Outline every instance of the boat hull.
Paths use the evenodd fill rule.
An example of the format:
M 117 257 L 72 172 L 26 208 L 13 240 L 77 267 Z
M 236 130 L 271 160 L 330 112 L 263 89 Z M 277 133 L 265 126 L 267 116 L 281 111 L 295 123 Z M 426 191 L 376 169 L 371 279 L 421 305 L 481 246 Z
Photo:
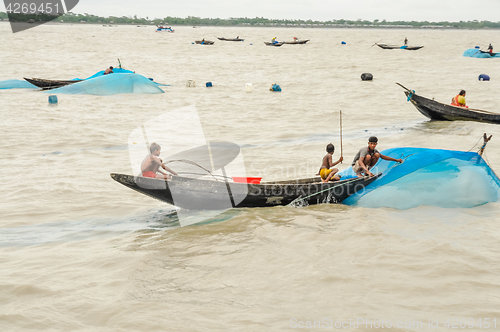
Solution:
M 72 84 L 83 81 L 81 80 L 51 80 L 35 78 L 24 78 L 25 80 L 34 85 L 44 90 L 48 90 L 53 89 Z
M 214 41 L 204 40 L 205 41 L 199 40 L 194 42 L 197 44 L 208 45 L 213 45 L 214 43 Z
M 230 39 L 222 37 L 217 37 L 219 40 L 224 41 L 244 41 L 244 39 L 241 39 L 237 38 L 239 39 L 233 38 L 235 39 Z
M 401 46 L 390 45 L 384 44 L 379 44 L 377 43 L 375 44 L 383 49 L 396 49 L 413 50 L 417 50 L 422 48 L 425 46 L 409 46 L 405 48 L 401 48 Z
M 284 42 L 284 44 L 304 44 L 308 42 L 310 40 L 300 40 L 298 41 Z
M 454 106 L 445 104 L 423 97 L 405 90 L 406 97 L 411 95 L 410 100 L 417 110 L 425 116 L 433 120 L 458 121 L 475 121 L 496 124 L 500 124 L 500 114 L 488 112 L 461 107 Z
M 369 184 L 375 180 L 378 176 L 351 179 L 335 182 L 323 183 L 317 178 L 270 183 L 254 184 L 226 182 L 222 181 L 204 180 L 175 176 L 169 181 L 157 179 L 112 173 L 111 177 L 121 184 L 141 193 L 178 207 L 193 210 L 217 210 L 246 207 L 265 207 L 288 204 L 299 198 L 303 198 L 304 202 L 310 205 L 322 203 L 340 203 L 349 196 L 364 189 Z
M 285 43 L 283 42 L 273 43 L 269 42 L 265 42 L 264 41 L 265 45 L 269 46 L 273 46 L 278 47 L 283 45 Z

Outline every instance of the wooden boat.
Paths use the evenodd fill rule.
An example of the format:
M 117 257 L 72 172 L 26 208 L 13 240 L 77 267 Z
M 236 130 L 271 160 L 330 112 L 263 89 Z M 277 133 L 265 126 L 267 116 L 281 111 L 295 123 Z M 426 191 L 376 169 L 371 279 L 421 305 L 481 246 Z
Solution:
M 304 44 L 308 42 L 310 40 L 293 40 L 295 41 L 289 41 L 283 43 L 285 44 Z
M 410 90 L 398 83 L 396 83 L 405 89 L 405 93 L 407 97 L 419 112 L 425 116 L 433 120 L 440 120 L 453 121 L 457 120 L 464 121 L 475 121 L 496 124 L 500 124 L 500 114 L 481 110 L 455 106 L 438 102 L 418 95 L 414 91 Z
M 480 50 L 481 53 L 487 54 L 491 56 L 492 57 L 496 56 L 498 53 L 495 53 L 487 51 Z
M 373 182 L 381 174 L 371 177 L 364 177 L 326 183 L 322 183 L 319 177 L 306 179 L 256 184 L 208 180 L 175 176 L 169 181 L 151 178 L 112 173 L 111 178 L 123 185 L 141 193 L 178 207 L 193 210 L 219 210 L 237 207 L 266 207 L 280 205 L 286 205 L 298 199 L 308 204 L 331 203 L 340 203 L 349 196 L 364 189 L 367 185 Z
M 170 27 L 157 26 L 156 32 L 168 32 L 172 33 L 176 30 L 174 30 Z
M 43 89 L 44 90 L 48 90 L 57 88 L 75 83 L 82 81 L 83 80 L 51 80 L 35 78 L 24 78 L 25 80 L 34 85 Z
M 227 38 L 221 37 L 217 37 L 219 40 L 224 41 L 244 41 L 244 39 L 236 38 L 229 39 Z
M 281 46 L 286 42 L 279 42 L 275 43 L 269 42 L 263 42 L 268 46 L 277 46 L 277 47 Z
M 210 45 L 212 45 L 214 44 L 214 41 L 204 40 L 199 40 L 194 42 L 197 44 Z
M 413 50 L 417 50 L 424 47 L 425 46 L 409 46 L 405 47 L 403 46 L 391 45 L 375 43 L 375 44 L 383 49 L 396 49 Z

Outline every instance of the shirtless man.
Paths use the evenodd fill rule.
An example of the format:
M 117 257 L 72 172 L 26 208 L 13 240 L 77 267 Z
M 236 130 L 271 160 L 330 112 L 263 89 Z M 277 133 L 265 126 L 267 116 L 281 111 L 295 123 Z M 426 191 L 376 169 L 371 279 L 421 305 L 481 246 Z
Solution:
M 371 136 L 368 142 L 368 147 L 362 148 L 356 155 L 352 163 L 352 167 L 354 171 L 358 177 L 362 177 L 363 172 L 368 176 L 373 176 L 370 170 L 377 162 L 381 157 L 383 160 L 394 161 L 402 164 L 403 160 L 401 159 L 397 159 L 387 156 L 381 154 L 376 148 L 378 141 L 377 137 Z
M 113 73 L 113 68 L 111 65 L 110 67 L 106 69 L 103 75 L 105 75 Z
M 171 175 L 161 173 L 157 174 L 158 170 L 159 170 L 160 166 L 167 171 L 174 175 L 178 175 L 178 174 L 163 164 L 162 160 L 159 157 L 161 151 L 161 147 L 156 143 L 152 143 L 150 147 L 150 151 L 151 151 L 150 155 L 145 157 L 141 164 L 141 172 L 143 177 L 147 177 L 161 179 L 171 179 Z
M 318 173 L 321 177 L 322 182 L 325 183 L 329 181 L 336 181 L 340 180 L 340 176 L 334 175 L 340 170 L 332 167 L 343 161 L 343 157 L 340 157 L 338 161 L 333 162 L 332 157 L 334 150 L 334 145 L 330 143 L 326 148 L 327 154 L 323 157 L 322 164 Z

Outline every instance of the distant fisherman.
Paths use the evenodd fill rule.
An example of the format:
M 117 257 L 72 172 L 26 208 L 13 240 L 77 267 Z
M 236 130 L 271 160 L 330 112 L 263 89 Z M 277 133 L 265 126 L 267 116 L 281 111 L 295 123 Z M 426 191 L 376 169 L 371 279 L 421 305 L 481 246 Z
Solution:
M 465 97 L 466 93 L 465 90 L 461 90 L 459 94 L 452 98 L 452 100 L 451 105 L 456 106 L 464 107 L 468 108 L 468 106 L 466 106 L 466 102 Z
M 152 143 L 150 147 L 150 155 L 145 157 L 141 164 L 141 172 L 143 177 L 147 177 L 161 179 L 171 179 L 171 175 L 161 173 L 157 175 L 158 169 L 159 171 L 160 166 L 167 171 L 174 175 L 178 175 L 178 174 L 166 166 L 159 157 L 161 151 L 161 147 L 156 143 Z
M 488 52 L 491 53 L 493 53 L 493 47 L 491 43 L 490 43 L 488 48 Z
M 111 65 L 110 67 L 106 69 L 103 75 L 105 75 L 113 73 L 113 68 Z
M 404 43 L 404 45 L 407 45 L 408 44 L 408 40 L 405 36 Z
M 378 141 L 377 137 L 371 136 L 368 141 L 368 147 L 360 149 L 356 155 L 352 163 L 353 172 L 354 171 L 358 177 L 362 177 L 362 173 L 369 176 L 373 176 L 370 170 L 378 161 L 380 157 L 384 160 L 394 161 L 402 164 L 403 160 L 401 159 L 397 159 L 387 156 L 381 154 L 376 148 Z
M 277 44 L 278 42 L 276 37 L 273 37 L 272 40 L 272 44 Z

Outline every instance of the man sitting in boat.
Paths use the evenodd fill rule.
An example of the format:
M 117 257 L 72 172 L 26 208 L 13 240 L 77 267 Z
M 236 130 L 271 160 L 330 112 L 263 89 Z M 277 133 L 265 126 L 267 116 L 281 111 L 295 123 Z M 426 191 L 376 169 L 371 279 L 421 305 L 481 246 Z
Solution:
M 147 177 L 161 179 L 171 179 L 171 175 L 161 173 L 157 174 L 160 166 L 167 171 L 174 175 L 178 175 L 178 174 L 166 166 L 159 157 L 161 151 L 161 147 L 156 143 L 152 143 L 150 147 L 150 155 L 146 156 L 141 164 L 141 172 L 143 177 Z
M 111 65 L 110 67 L 106 69 L 103 75 L 105 75 L 113 73 L 113 68 Z
M 379 158 L 390 161 L 395 161 L 402 164 L 403 160 L 401 159 L 397 159 L 387 156 L 381 154 L 376 148 L 378 141 L 377 137 L 371 136 L 368 141 L 368 147 L 360 149 L 354 158 L 352 165 L 353 170 L 358 177 L 363 177 L 362 173 L 369 176 L 374 176 L 369 170 L 378 162 Z
M 277 44 L 278 42 L 276 37 L 273 37 L 272 40 L 272 44 Z
M 452 98 L 452 100 L 451 105 L 456 106 L 464 107 L 468 108 L 468 106 L 466 106 L 465 96 L 466 94 L 465 90 L 461 90 L 459 94 L 456 96 Z
M 337 162 L 333 163 L 332 158 L 334 151 L 334 145 L 330 143 L 326 148 L 327 154 L 323 157 L 322 164 L 318 173 L 321 177 L 322 182 L 325 183 L 329 181 L 336 181 L 340 180 L 340 176 L 334 175 L 340 170 L 332 167 L 343 161 L 342 155 Z

